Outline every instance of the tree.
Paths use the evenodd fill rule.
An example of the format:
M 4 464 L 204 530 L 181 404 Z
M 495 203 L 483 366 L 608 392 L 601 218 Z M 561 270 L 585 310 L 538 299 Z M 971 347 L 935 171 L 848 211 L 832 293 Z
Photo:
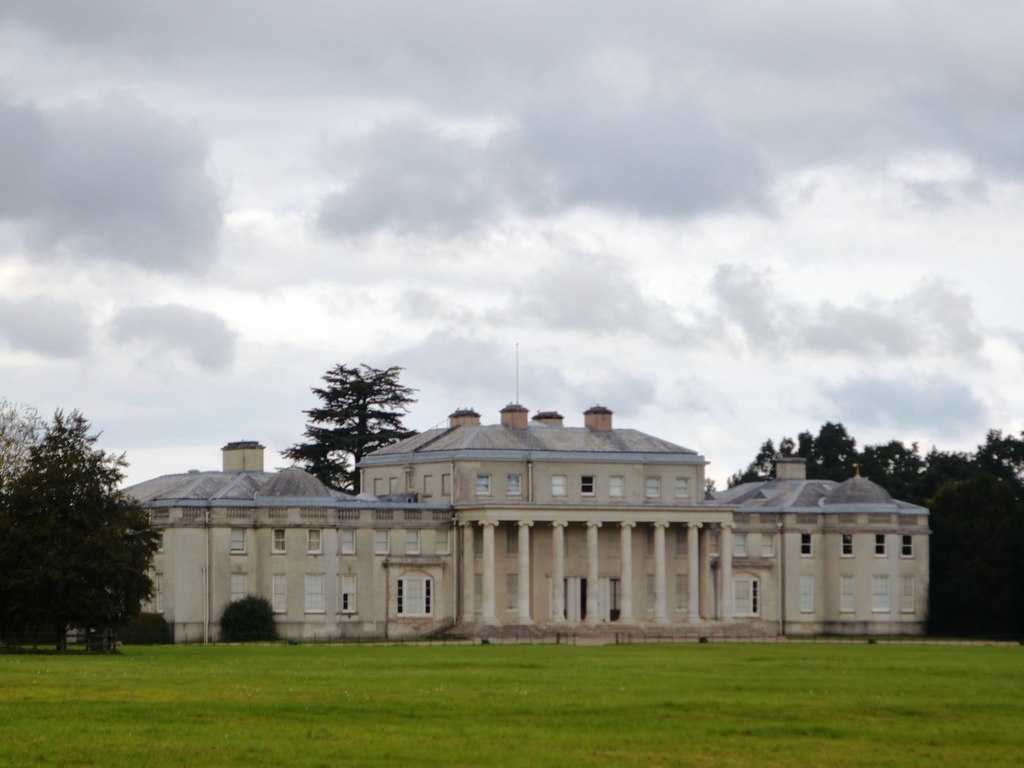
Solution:
M 7 641 L 23 636 L 52 636 L 59 650 L 64 650 L 67 631 L 73 627 L 89 630 L 115 630 L 139 612 L 141 601 L 149 597 L 153 586 L 146 572 L 160 540 L 145 511 L 133 500 L 116 489 L 123 479 L 124 456 L 112 456 L 94 447 L 98 436 L 89 434 L 89 423 L 77 410 L 67 415 L 57 410 L 52 423 L 45 425 L 41 440 L 30 448 L 24 467 L 0 488 L 0 633 Z
M 38 443 L 42 430 L 42 421 L 35 410 L 28 406 L 12 404 L 5 401 L 0 401 L 0 487 L 20 473 L 27 463 L 31 447 Z
M 276 640 L 277 635 L 272 606 L 266 598 L 250 595 L 228 604 L 223 611 L 220 622 L 221 632 L 225 642 L 255 642 Z
M 356 493 L 360 491 L 357 463 L 368 453 L 415 434 L 401 424 L 410 404 L 414 403 L 414 390 L 399 383 L 401 367 L 395 366 L 382 370 L 365 365 L 350 367 L 339 364 L 322 376 L 325 386 L 310 390 L 322 401 L 322 406 L 305 411 L 309 419 L 305 432 L 306 442 L 294 445 L 282 452 L 283 456 L 297 462 L 327 485 L 335 489 Z

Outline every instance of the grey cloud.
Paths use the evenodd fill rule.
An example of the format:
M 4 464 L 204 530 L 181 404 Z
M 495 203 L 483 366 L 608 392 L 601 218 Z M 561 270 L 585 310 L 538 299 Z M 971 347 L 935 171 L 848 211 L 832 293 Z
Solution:
M 937 279 L 930 279 L 902 297 L 890 301 L 869 297 L 848 304 L 829 299 L 809 307 L 779 291 L 770 275 L 748 267 L 723 264 L 712 279 L 711 289 L 725 318 L 735 323 L 755 346 L 776 351 L 809 351 L 822 354 L 843 354 L 900 357 L 923 355 L 955 357 L 972 357 L 979 354 L 983 341 L 969 296 L 954 292 Z
M 206 169 L 206 147 L 195 132 L 129 98 L 110 97 L 53 110 L 0 105 L 0 217 L 23 225 L 32 246 L 46 254 L 71 258 L 110 259 L 162 271 L 201 269 L 212 256 L 222 220 L 219 194 Z
M 85 356 L 90 346 L 90 323 L 82 307 L 75 303 L 64 302 L 44 297 L 33 297 L 19 300 L 0 299 L 0 336 L 5 337 L 11 348 L 59 358 L 79 358 Z
M 142 345 L 151 356 L 161 357 L 168 353 L 184 354 L 200 367 L 212 372 L 229 368 L 234 356 L 237 334 L 215 313 L 175 304 L 157 306 L 137 306 L 121 310 L 111 323 L 111 336 L 117 343 Z
M 941 376 L 906 380 L 862 375 L 825 390 L 846 421 L 903 430 L 930 429 L 949 435 L 962 435 L 984 428 L 987 415 L 986 409 L 967 386 Z
M 317 221 L 322 230 L 333 235 L 359 234 L 384 226 L 402 232 L 416 231 L 449 234 L 473 226 L 500 206 L 500 183 L 496 178 L 487 150 L 465 140 L 444 137 L 421 122 L 402 121 L 383 125 L 346 153 L 357 168 L 355 177 L 345 190 L 333 192 L 322 201 Z
M 622 264 L 611 259 L 594 256 L 577 256 L 541 271 L 529 279 L 523 287 L 516 291 L 508 309 L 498 314 L 512 318 L 524 319 L 545 329 L 581 332 L 590 335 L 639 335 L 667 342 L 688 344 L 697 341 L 693 329 L 678 319 L 670 305 L 645 295 Z

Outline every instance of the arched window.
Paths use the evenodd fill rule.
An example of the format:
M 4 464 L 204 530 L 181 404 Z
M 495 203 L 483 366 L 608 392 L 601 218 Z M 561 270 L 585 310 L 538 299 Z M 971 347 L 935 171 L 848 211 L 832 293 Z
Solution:
M 740 617 L 752 617 L 760 615 L 760 602 L 761 598 L 759 578 L 748 575 L 739 575 L 734 578 L 733 584 L 734 596 L 733 609 L 734 615 Z

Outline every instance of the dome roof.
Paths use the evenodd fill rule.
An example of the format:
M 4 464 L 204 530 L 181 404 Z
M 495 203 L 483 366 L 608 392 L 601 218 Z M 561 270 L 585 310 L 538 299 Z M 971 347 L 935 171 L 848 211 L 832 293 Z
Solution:
M 896 503 L 884 488 L 866 478 L 857 476 L 849 479 L 841 483 L 824 498 L 822 502 L 824 506 L 877 504 L 892 505 Z
M 259 496 L 266 497 L 294 497 L 299 498 L 322 497 L 331 498 L 336 496 L 329 488 L 313 475 L 299 468 L 288 468 L 277 472 L 259 488 Z

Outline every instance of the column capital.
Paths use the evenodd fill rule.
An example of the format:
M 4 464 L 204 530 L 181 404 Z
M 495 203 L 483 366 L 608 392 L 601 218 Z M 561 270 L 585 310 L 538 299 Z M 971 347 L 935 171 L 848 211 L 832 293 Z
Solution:
M 499 521 L 491 520 L 483 520 L 479 522 L 482 528 L 486 528 L 490 527 L 491 528 L 495 528 L 499 525 Z
M 668 529 L 670 523 L 666 521 L 655 521 L 651 524 L 656 528 Z
M 636 521 L 623 521 L 619 523 L 619 526 L 624 529 L 628 528 L 631 529 L 636 527 Z
M 686 524 L 689 528 L 694 529 L 698 529 L 702 528 L 704 524 L 701 522 L 688 521 Z
M 735 523 L 731 522 L 721 522 L 720 526 L 722 530 L 727 530 L 732 531 L 735 527 Z
M 553 521 L 549 524 L 554 528 L 566 528 L 568 525 L 568 521 L 558 520 L 557 521 Z
M 602 527 L 602 521 L 587 521 L 585 525 L 589 528 L 598 528 Z
M 524 527 L 532 527 L 535 523 L 531 520 L 519 520 L 521 521 L 516 521 L 518 526 L 521 528 Z

